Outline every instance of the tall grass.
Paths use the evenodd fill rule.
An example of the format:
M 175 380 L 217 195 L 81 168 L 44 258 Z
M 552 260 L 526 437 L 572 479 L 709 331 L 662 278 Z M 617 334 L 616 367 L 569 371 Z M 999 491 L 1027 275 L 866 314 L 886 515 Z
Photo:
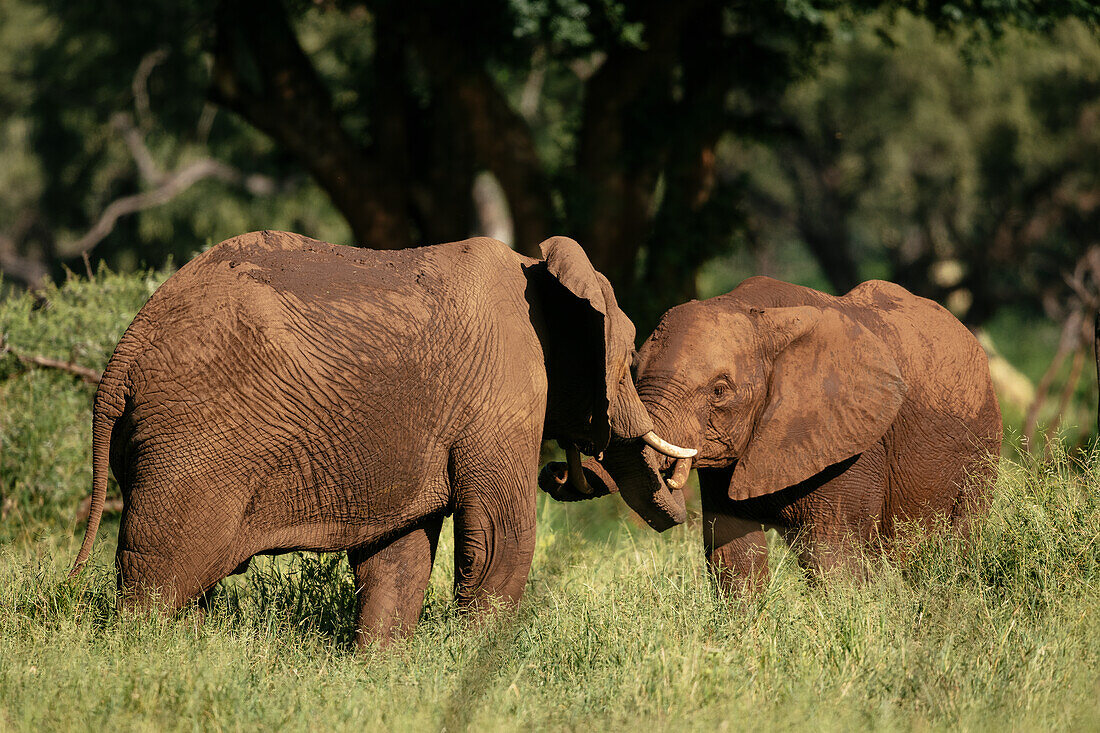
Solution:
M 0 729 L 309 729 L 400 730 L 722 728 L 1096 730 L 1100 722 L 1100 460 L 1059 453 L 1021 465 L 1005 459 L 989 510 L 975 523 L 969 540 L 913 530 L 901 559 L 868 558 L 875 570 L 865 582 L 840 577 L 825 585 L 809 582 L 777 537 L 772 538 L 772 580 L 755 598 L 719 600 L 703 568 L 697 509 L 688 525 L 659 536 L 631 520 L 616 498 L 567 506 L 540 499 L 538 544 L 526 595 L 519 611 L 476 626 L 456 614 L 451 599 L 453 542 L 446 529 L 416 635 L 390 652 L 359 654 L 353 649 L 353 586 L 343 556 L 296 555 L 257 559 L 248 573 L 222 582 L 203 623 L 192 610 L 173 620 L 117 614 L 112 559 L 118 519 L 107 518 L 91 565 L 73 582 L 64 578 L 80 537 L 72 515 L 88 489 L 87 424 L 91 390 L 64 374 L 33 371 L 0 380 L 0 484 L 6 508 L 0 531 Z M 75 341 L 90 367 L 102 360 L 158 277 L 133 278 L 108 299 L 96 300 L 114 276 L 102 272 L 95 286 L 76 281 L 49 294 L 50 306 L 36 311 L 27 302 L 0 303 L 0 326 L 21 349 L 67 359 Z M 8 359 L 0 370 L 22 370 Z
M 583 506 L 540 505 L 540 537 L 528 593 L 518 613 L 472 627 L 451 608 L 450 539 L 446 536 L 416 636 L 391 652 L 357 655 L 353 648 L 353 590 L 345 562 L 338 556 L 302 555 L 258 562 L 247 574 L 225 583 L 202 625 L 189 612 L 172 622 L 154 617 L 121 618 L 115 610 L 109 547 L 103 547 L 89 573 L 72 583 L 62 577 L 74 543 L 58 537 L 6 548 L 0 560 L 0 723 L 21 729 L 95 724 L 133 728 L 330 728 L 463 729 L 631 727 L 643 721 L 661 728 L 769 725 L 824 728 L 1094 729 L 1100 722 L 1100 622 L 1095 615 L 1100 597 L 1098 462 L 1080 464 L 1063 455 L 1024 467 L 1006 462 L 991 508 L 966 543 L 943 533 L 913 539 L 903 564 L 874 558 L 876 569 L 868 581 L 837 579 L 825 586 L 810 583 L 776 540 L 771 583 L 756 599 L 718 600 L 703 569 L 696 525 L 660 536 L 632 525 L 587 522 Z

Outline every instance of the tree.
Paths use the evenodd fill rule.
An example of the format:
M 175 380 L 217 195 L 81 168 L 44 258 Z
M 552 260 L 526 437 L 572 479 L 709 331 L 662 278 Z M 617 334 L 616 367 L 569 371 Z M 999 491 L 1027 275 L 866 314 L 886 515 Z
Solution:
M 33 206 L 49 232 L 87 228 L 111 201 L 149 187 L 115 135 L 104 134 L 112 114 L 135 101 L 128 79 L 150 51 L 167 48 L 167 58 L 147 80 L 158 123 L 147 131 L 150 149 L 168 159 L 201 153 L 231 166 L 281 179 L 303 170 L 315 184 L 259 205 L 244 191 L 195 192 L 188 213 L 186 198 L 117 228 L 99 250 L 108 258 L 157 238 L 145 229 L 155 216 L 177 255 L 190 236 L 215 232 L 199 201 L 232 200 L 235 214 L 227 219 L 280 227 L 294 209 L 295 228 L 320 236 L 338 229 L 326 205 L 310 207 L 319 188 L 350 226 L 352 242 L 381 249 L 460 238 L 486 228 L 471 202 L 472 183 L 488 172 L 499 182 L 513 220 L 516 247 L 529 252 L 551 232 L 578 237 L 644 329 L 664 307 L 694 295 L 698 267 L 752 232 L 746 171 L 720 160 L 719 152 L 759 138 L 776 145 L 798 128 L 774 114 L 791 85 L 816 69 L 824 42 L 862 26 L 862 14 L 882 4 L 875 1 L 796 0 L 784 3 L 746 3 L 729 1 L 477 0 L 468 3 L 325 0 L 313 3 L 221 0 L 186 4 L 148 3 L 136 14 L 128 6 L 52 2 L 42 22 L 54 36 L 31 54 L 35 84 L 26 114 L 36 125 L 32 147 L 47 175 Z M 942 27 L 965 26 L 979 36 L 998 33 L 1006 23 L 1041 28 L 1062 15 L 1076 14 L 1098 22 L 1100 10 L 1072 0 L 1044 4 L 988 0 L 948 3 L 911 0 L 905 4 Z M 851 205 L 851 193 L 824 190 L 816 200 L 823 214 L 804 217 L 803 229 L 820 228 L 818 250 L 838 281 L 851 280 L 858 269 L 827 223 Z M 234 115 L 216 114 L 202 104 L 204 95 Z
M 763 150 L 739 151 L 722 162 L 748 178 L 746 206 L 753 221 L 764 222 L 758 235 L 768 241 L 794 236 L 806 245 L 837 293 L 872 275 L 892 279 L 925 296 L 950 304 L 970 325 L 981 325 L 1004 306 L 1023 306 L 1056 314 L 1045 302 L 1067 297 L 1064 278 L 1100 228 L 1100 40 L 1080 23 L 1061 23 L 1045 37 L 1010 29 L 978 58 L 967 60 L 967 41 L 941 33 L 926 21 L 903 13 L 834 40 L 819 74 L 793 86 L 778 106 L 776 127 L 785 131 Z

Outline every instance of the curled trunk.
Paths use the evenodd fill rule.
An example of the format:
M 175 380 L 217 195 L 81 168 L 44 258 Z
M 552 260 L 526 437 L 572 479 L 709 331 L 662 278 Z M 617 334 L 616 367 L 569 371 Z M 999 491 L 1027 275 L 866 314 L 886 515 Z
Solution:
M 590 492 L 582 493 L 569 475 L 573 473 L 567 465 L 559 462 L 547 464 L 539 475 L 539 486 L 558 501 L 577 501 L 619 492 L 625 501 L 649 526 L 658 531 L 664 531 L 686 520 L 686 507 L 683 493 L 664 479 L 661 474 L 662 457 L 655 451 L 639 439 L 615 442 L 608 446 L 600 462 L 593 458 L 586 459 L 581 466 L 584 484 Z

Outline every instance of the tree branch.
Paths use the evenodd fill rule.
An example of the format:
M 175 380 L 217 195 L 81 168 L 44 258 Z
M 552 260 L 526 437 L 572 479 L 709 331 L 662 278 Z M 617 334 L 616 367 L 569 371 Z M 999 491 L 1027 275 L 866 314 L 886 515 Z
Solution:
M 22 363 L 26 365 L 63 371 L 78 377 L 88 384 L 97 385 L 101 382 L 101 372 L 74 363 L 37 355 L 28 355 L 17 352 L 5 341 L 0 343 L 0 354 L 12 354 Z
M 129 113 L 119 112 L 112 117 L 111 126 L 120 133 L 136 165 L 140 179 L 154 188 L 148 191 L 119 198 L 111 202 L 93 225 L 80 239 L 58 248 L 61 255 L 67 257 L 82 256 L 92 276 L 88 256 L 92 249 L 111 233 L 120 218 L 167 203 L 201 180 L 212 178 L 243 188 L 253 195 L 270 195 L 278 189 L 276 182 L 269 177 L 256 174 L 246 175 L 233 167 L 209 157 L 202 157 L 171 173 L 164 172 L 157 164 L 147 146 L 143 134 Z M 154 66 L 164 58 L 166 52 L 158 51 L 144 57 L 136 73 L 133 84 L 136 109 L 148 118 L 148 98 L 145 89 L 147 79 Z
M 307 169 L 347 219 L 359 244 L 381 249 L 403 248 L 412 244 L 408 221 L 409 205 L 406 187 L 395 185 L 379 160 L 353 141 L 342 125 L 326 88 L 298 42 L 282 4 L 258 0 L 223 0 L 217 9 L 216 36 L 210 96 L 216 102 L 233 111 L 278 142 Z
M 141 61 L 136 71 L 131 85 L 136 113 L 141 126 L 147 129 L 154 123 L 148 93 L 148 80 L 155 67 L 166 59 L 168 55 L 167 49 L 161 48 L 145 55 Z
M 238 171 L 225 164 L 210 158 L 202 158 L 165 177 L 160 185 L 150 191 L 119 198 L 108 205 L 94 225 L 77 241 L 63 248 L 63 254 L 85 256 L 111 232 L 119 219 L 124 216 L 165 204 L 199 181 L 211 177 L 231 183 L 240 184 L 244 178 Z
M 31 288 L 39 287 L 49 274 L 48 268 L 42 261 L 22 256 L 18 252 L 15 240 L 4 234 L 0 234 L 0 273 L 15 278 Z

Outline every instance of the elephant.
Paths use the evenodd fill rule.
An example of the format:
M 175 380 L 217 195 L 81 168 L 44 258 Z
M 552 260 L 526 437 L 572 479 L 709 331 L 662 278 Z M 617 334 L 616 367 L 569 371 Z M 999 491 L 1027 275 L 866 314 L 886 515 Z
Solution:
M 482 614 L 497 602 L 513 607 L 522 595 L 533 556 L 537 473 L 542 437 L 557 439 L 579 465 L 581 449 L 593 455 L 613 443 L 659 439 L 630 379 L 635 327 L 618 307 L 612 288 L 573 239 L 554 237 L 541 244 L 544 260 L 526 258 L 496 240 L 481 238 L 397 251 L 377 251 L 330 244 L 292 233 L 264 231 L 234 237 L 200 254 L 167 280 L 140 310 L 110 357 L 94 400 L 92 502 L 87 531 L 72 571 L 75 575 L 88 559 L 102 514 L 109 467 L 120 484 L 124 504 L 115 559 L 122 610 L 152 607 L 170 613 L 203 597 L 225 576 L 245 571 L 252 556 L 293 551 L 346 551 L 356 580 L 358 645 L 384 644 L 411 633 L 419 616 L 443 518 L 454 516 L 455 598 L 460 609 Z
M 660 435 L 699 452 L 696 459 L 703 518 L 705 559 L 718 588 L 727 592 L 757 590 L 768 581 L 766 529 L 775 528 L 797 553 L 801 565 L 821 578 L 840 568 L 862 575 L 863 550 L 895 547 L 900 527 L 907 522 L 930 528 L 940 516 L 959 532 L 969 532 L 969 518 L 986 504 L 1003 435 L 1000 413 L 985 353 L 971 333 L 942 306 L 885 281 L 867 281 L 840 297 L 758 275 L 724 295 L 680 305 L 668 310 L 638 353 L 634 370 L 636 388 Z M 627 446 L 612 446 L 613 462 L 586 460 L 581 468 L 588 491 L 581 495 L 568 479 L 569 467 L 550 463 L 540 475 L 540 486 L 565 501 L 616 492 L 637 493 L 631 482 L 683 487 L 691 467 L 690 457 L 674 461 L 645 447 L 626 457 Z

